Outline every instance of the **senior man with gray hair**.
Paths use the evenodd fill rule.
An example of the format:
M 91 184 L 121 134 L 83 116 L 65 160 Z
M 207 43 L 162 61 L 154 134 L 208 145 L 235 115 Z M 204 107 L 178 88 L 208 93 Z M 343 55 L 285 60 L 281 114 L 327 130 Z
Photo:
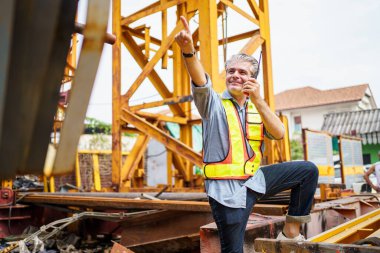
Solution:
M 189 26 L 185 18 L 180 18 L 186 28 L 176 35 L 176 41 L 181 49 L 187 69 L 192 81 L 192 90 L 195 104 L 202 118 L 203 132 L 203 171 L 205 179 L 205 186 L 214 219 L 218 228 L 222 252 L 243 252 L 244 233 L 248 219 L 254 205 L 258 199 L 273 195 L 284 190 L 291 189 L 291 198 L 284 228 L 277 238 L 282 239 L 305 240 L 300 233 L 300 223 L 310 222 L 310 213 L 318 178 L 318 169 L 313 163 L 305 161 L 289 162 L 265 166 L 261 166 L 261 160 L 264 147 L 264 136 L 273 139 L 282 139 L 284 134 L 284 127 L 281 121 L 270 109 L 260 94 L 260 86 L 256 79 L 258 68 L 258 62 L 251 56 L 244 54 L 233 55 L 225 64 L 226 76 L 226 90 L 221 94 L 217 94 L 212 88 L 211 80 L 204 70 L 202 65 L 196 56 Z

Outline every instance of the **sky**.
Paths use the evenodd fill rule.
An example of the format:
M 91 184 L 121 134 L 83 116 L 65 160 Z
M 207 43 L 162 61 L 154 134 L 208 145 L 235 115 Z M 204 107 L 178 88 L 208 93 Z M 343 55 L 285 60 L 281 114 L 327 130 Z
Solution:
M 349 86 L 359 84 L 368 83 L 378 106 L 380 105 L 380 14 L 380 0 L 294 0 L 290 1 L 270 0 L 269 5 L 272 53 L 272 63 L 275 95 L 285 90 L 308 86 L 324 90 Z M 87 114 L 88 117 L 92 117 L 110 123 L 112 119 L 112 49 L 110 45 L 105 45 Z M 141 70 L 126 50 L 122 48 L 122 92 L 125 92 L 137 77 Z M 232 9 L 227 9 L 227 35 L 229 36 L 256 28 L 249 21 L 238 15 Z M 131 99 L 131 104 L 160 100 L 161 98 L 146 80 Z M 134 1 L 133 6 L 126 4 L 131 2 L 122 0 L 122 15 L 125 16 L 155 1 Z M 146 21 L 151 27 L 151 34 L 160 38 L 160 32 L 156 22 L 159 22 L 159 14 L 154 15 Z M 172 74 L 170 71 L 160 70 L 160 61 L 155 68 L 165 82 L 170 82 Z M 227 57 L 234 53 L 238 52 L 245 42 L 230 44 L 227 49 Z M 86 1 L 81 0 L 79 22 L 85 23 L 85 17 Z M 173 8 L 169 12 L 169 32 L 175 26 L 175 13 Z M 190 23 L 190 29 L 194 30 L 197 25 L 197 15 Z M 235 0 L 236 5 L 245 4 L 244 0 Z M 223 56 L 221 49 L 219 55 L 221 69 Z M 221 35 L 221 23 L 217 26 Z M 138 21 L 132 25 L 144 24 Z M 111 23 L 108 30 L 111 34 Z M 255 52 L 254 56 L 258 56 L 259 52 Z M 259 75 L 259 81 L 263 77 Z

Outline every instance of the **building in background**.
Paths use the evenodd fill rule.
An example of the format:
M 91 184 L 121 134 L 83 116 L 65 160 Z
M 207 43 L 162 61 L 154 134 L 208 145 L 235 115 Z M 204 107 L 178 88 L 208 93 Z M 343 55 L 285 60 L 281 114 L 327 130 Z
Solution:
M 287 90 L 277 94 L 275 97 L 276 112 L 287 116 L 289 123 L 289 131 L 290 139 L 297 139 L 301 138 L 302 128 L 307 128 L 315 130 L 321 130 L 324 120 L 324 115 L 335 113 L 375 109 L 377 108 L 375 100 L 368 84 L 362 84 L 342 88 L 326 90 L 320 90 L 309 86 L 295 89 Z
M 345 135 L 354 136 L 362 138 L 362 142 L 363 164 L 370 164 L 374 163 L 378 161 L 378 152 L 380 149 L 380 109 L 372 109 L 370 110 L 354 111 L 350 112 L 332 113 L 325 115 L 324 121 L 322 126 L 322 130 L 324 130 L 335 135 Z

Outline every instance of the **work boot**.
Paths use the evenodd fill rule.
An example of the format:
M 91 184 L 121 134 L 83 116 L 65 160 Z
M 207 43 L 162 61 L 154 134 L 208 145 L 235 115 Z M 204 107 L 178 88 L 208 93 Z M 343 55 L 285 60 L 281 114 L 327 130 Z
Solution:
M 301 241 L 306 241 L 305 237 L 301 234 L 300 234 L 297 236 L 293 238 L 289 238 L 285 236 L 283 232 L 280 232 L 277 237 L 276 239 L 279 240 L 286 240 Z

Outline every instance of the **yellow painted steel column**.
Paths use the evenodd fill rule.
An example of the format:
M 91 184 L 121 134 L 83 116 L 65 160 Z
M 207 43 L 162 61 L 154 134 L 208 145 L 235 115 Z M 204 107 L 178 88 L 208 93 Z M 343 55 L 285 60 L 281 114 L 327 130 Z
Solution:
M 76 181 L 76 185 L 79 189 L 80 188 L 82 187 L 81 176 L 80 170 L 79 155 L 77 151 L 76 157 L 75 170 Z
M 343 184 L 347 183 L 345 181 L 345 176 L 344 163 L 343 156 L 342 141 L 342 137 L 340 134 L 338 137 L 339 152 L 340 162 L 341 181 L 342 185 Z
M 161 12 L 162 27 L 162 40 L 164 40 L 167 36 L 167 9 L 166 9 Z M 167 69 L 168 61 L 168 53 L 166 52 L 162 58 L 162 64 L 161 68 L 163 69 Z M 161 0 L 161 3 L 162 5 L 166 3 L 168 1 L 166 0 Z
M 50 192 L 54 193 L 55 191 L 55 181 L 54 176 L 51 176 L 49 179 L 49 188 Z
M 185 65 L 181 56 L 180 72 L 181 76 L 181 80 L 180 87 L 177 88 L 177 96 L 182 96 L 190 94 L 190 79 Z M 180 141 L 186 145 L 192 148 L 192 127 L 189 123 L 185 125 L 180 125 Z M 192 186 L 193 164 L 188 160 L 183 160 L 185 164 L 186 170 L 186 174 L 185 181 L 190 183 L 190 186 Z M 191 118 L 191 105 L 190 101 L 185 103 L 181 104 L 181 106 L 188 120 Z M 184 16 L 188 19 L 186 6 L 187 5 L 183 4 L 178 7 L 178 14 Z M 178 19 L 179 21 L 179 16 Z
M 173 161 L 173 152 L 168 149 L 167 150 L 167 180 L 168 190 L 170 191 L 172 190 L 173 182 L 172 180 L 173 176 L 173 167 L 172 169 Z
M 200 52 L 200 59 L 206 71 L 210 76 L 213 83 L 213 88 L 218 92 L 222 92 L 225 88 L 225 83 L 220 81 L 218 71 L 219 73 L 218 56 L 218 48 L 217 25 L 217 9 L 216 0 L 203 0 L 199 2 L 199 30 Z
M 120 119 L 121 101 L 121 36 L 121 27 L 120 23 L 121 19 L 121 0 L 113 0 L 113 21 L 112 25 L 113 33 L 116 37 L 116 41 L 112 47 L 112 73 L 113 77 L 112 94 L 112 184 L 114 189 L 118 191 L 121 179 L 120 175 L 121 165 L 121 123 Z
M 278 159 L 275 160 L 287 161 L 290 161 L 291 159 L 290 148 L 289 129 L 288 124 L 288 120 L 286 116 L 280 114 L 279 116 L 284 125 L 285 133 L 283 139 L 279 141 L 281 152 L 281 157 Z
M 262 62 L 264 86 L 264 92 L 265 100 L 270 108 L 274 113 L 275 109 L 275 106 L 273 88 L 272 60 L 271 55 L 270 27 L 269 22 L 269 11 L 268 0 L 260 0 L 260 7 L 262 14 L 260 17 L 260 31 L 261 35 L 264 39 L 262 46 Z M 265 149 L 264 155 L 265 159 L 268 164 L 271 164 L 275 162 L 274 141 L 265 138 L 266 151 Z
M 93 172 L 94 184 L 94 188 L 96 191 L 100 191 L 101 189 L 101 183 L 100 172 L 99 163 L 98 154 L 94 154 L 92 155 L 93 161 Z

